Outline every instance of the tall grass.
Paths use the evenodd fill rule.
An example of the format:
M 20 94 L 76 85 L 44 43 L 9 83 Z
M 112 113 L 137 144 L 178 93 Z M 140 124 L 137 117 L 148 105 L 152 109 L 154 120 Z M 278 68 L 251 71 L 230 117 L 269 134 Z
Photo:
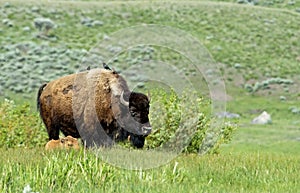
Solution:
M 182 155 L 167 164 L 154 169 L 142 170 L 128 170 L 114 167 L 102 161 L 93 152 L 85 151 L 77 152 L 71 151 L 67 151 L 46 152 L 42 149 L 32 149 L 28 150 L 20 149 L 13 149 L 5 150 L 1 149 L 0 170 L 0 189 L 3 192 L 22 192 L 25 186 L 29 185 L 33 191 L 44 192 L 297 192 L 300 188 L 298 172 L 300 168 L 299 162 L 300 156 L 289 156 L 282 154 L 268 153 L 270 154 L 250 153 L 200 156 L 196 155 Z M 21 152 L 24 156 L 18 156 Z

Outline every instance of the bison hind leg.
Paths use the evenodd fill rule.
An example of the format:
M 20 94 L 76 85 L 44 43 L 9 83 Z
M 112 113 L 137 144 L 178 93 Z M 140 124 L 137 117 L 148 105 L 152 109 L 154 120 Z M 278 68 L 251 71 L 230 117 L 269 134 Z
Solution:
M 71 128 L 67 127 L 69 128 L 61 127 L 60 129 L 64 135 L 64 136 L 68 137 L 66 136 L 72 136 L 74 138 L 80 138 L 79 132 L 78 132 L 76 128 L 74 129 L 75 128 Z
M 48 137 L 49 135 L 49 141 L 53 139 L 54 140 L 58 140 L 59 138 L 59 126 L 54 124 L 50 124 L 52 125 L 47 126 L 49 125 L 45 126 L 47 127 Z

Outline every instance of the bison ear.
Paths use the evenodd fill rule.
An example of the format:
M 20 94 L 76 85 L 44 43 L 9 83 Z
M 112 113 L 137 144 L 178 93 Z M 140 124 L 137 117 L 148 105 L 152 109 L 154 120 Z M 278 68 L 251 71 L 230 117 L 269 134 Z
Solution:
M 125 101 L 124 96 L 124 91 L 122 91 L 120 97 L 120 103 L 124 105 L 125 106 L 129 106 L 129 102 L 127 101 Z

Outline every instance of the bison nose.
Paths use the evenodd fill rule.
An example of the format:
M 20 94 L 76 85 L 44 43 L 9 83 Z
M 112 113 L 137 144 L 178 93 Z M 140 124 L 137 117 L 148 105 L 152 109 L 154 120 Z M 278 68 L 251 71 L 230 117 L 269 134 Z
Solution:
M 152 127 L 146 126 L 142 127 L 143 136 L 144 135 L 149 135 L 151 133 L 152 129 Z

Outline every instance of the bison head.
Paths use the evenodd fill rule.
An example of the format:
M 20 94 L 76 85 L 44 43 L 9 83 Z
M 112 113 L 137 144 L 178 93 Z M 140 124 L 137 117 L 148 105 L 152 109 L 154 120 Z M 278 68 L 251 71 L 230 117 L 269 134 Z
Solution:
M 150 134 L 152 129 L 148 119 L 149 110 L 150 104 L 149 106 L 150 101 L 149 97 L 141 93 L 132 92 L 127 94 L 127 95 L 122 92 L 120 96 L 120 110 L 121 110 L 118 121 L 122 128 L 123 128 L 127 131 L 129 136 L 130 136 L 130 140 L 133 145 L 141 149 L 144 145 L 144 141 L 146 137 Z

